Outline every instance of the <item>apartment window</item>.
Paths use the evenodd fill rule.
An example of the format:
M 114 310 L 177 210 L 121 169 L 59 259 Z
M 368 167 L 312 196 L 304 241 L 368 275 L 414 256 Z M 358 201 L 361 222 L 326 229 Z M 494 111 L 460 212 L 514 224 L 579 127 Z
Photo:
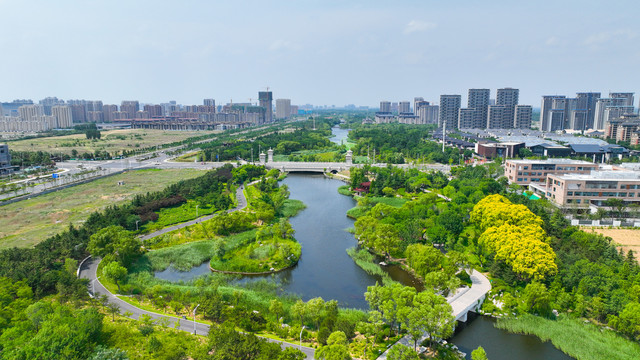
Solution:
M 528 168 L 528 166 L 526 166 L 525 165 L 524 170 L 527 170 Z
M 579 204 L 581 203 L 581 199 L 576 199 L 576 203 Z
M 522 178 L 518 178 L 517 181 L 523 181 Z
M 567 192 L 567 196 L 573 196 L 573 192 L 572 191 L 568 191 L 570 192 Z

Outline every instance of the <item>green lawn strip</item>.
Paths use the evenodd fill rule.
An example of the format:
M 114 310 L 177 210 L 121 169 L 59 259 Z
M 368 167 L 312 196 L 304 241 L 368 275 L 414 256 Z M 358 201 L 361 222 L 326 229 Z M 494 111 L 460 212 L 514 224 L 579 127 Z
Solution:
M 268 332 L 264 331 L 259 331 L 255 333 L 256 335 L 261 337 L 270 339 L 298 346 L 301 343 L 297 342 L 292 342 L 291 340 L 278 337 L 278 336 Z M 306 347 L 313 348 L 315 344 L 310 342 L 306 342 L 304 340 L 301 344 Z
M 101 210 L 108 206 L 125 203 L 130 200 L 136 195 L 160 190 L 170 184 L 202 175 L 204 171 L 191 169 L 172 169 L 162 170 L 151 169 L 147 170 L 136 170 L 110 176 L 90 182 L 0 207 L 0 248 L 19 247 L 30 247 L 47 238 L 63 231 L 71 224 L 78 226 L 84 222 L 92 212 Z M 118 181 L 123 181 L 125 185 L 118 185 Z
M 184 321 L 193 324 L 193 317 L 189 318 L 189 314 L 183 314 L 179 315 L 175 314 L 169 314 L 165 312 L 161 309 L 159 309 L 146 302 L 138 302 L 135 298 L 130 296 L 116 295 L 118 299 L 119 299 L 131 305 L 140 309 L 160 315 L 165 316 L 177 318 L 182 322 Z M 214 324 L 211 320 L 201 319 L 196 318 L 196 323 L 198 323 L 210 326 Z M 181 317 L 183 316 L 187 316 L 186 320 Z
M 551 320 L 531 315 L 525 315 L 518 318 L 507 318 L 499 319 L 495 326 L 515 333 L 534 335 L 545 341 L 551 341 L 554 346 L 570 356 L 580 360 L 591 360 L 608 359 L 613 360 L 640 359 L 640 345 L 619 335 L 614 332 L 584 321 L 563 316 L 558 320 Z
M 148 233 L 159 230 L 172 225 L 192 220 L 200 216 L 209 215 L 216 211 L 215 206 L 206 206 L 198 205 L 197 214 L 196 216 L 196 208 L 197 202 L 193 200 L 188 200 L 187 202 L 179 206 L 164 208 L 158 211 L 157 212 L 159 216 L 158 220 L 154 222 L 152 221 L 141 227 L 141 233 Z

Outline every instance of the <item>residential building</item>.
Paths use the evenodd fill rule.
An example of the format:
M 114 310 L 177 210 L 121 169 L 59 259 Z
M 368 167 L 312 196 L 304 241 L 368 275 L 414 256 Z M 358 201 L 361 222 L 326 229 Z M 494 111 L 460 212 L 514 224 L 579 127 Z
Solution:
M 447 129 L 453 129 L 457 128 L 458 124 L 459 109 L 461 108 L 461 95 L 440 95 L 440 108 L 438 125 L 441 129 L 443 126 Z
M 400 101 L 398 107 L 398 113 L 401 114 L 407 114 L 412 113 L 410 107 L 410 102 L 408 101 Z
M 115 119 L 114 114 L 114 113 L 118 111 L 118 106 L 116 105 L 103 105 L 103 121 L 106 122 L 111 122 Z
M 510 107 L 503 105 L 489 105 L 488 110 L 487 129 L 507 129 L 512 127 L 513 121 L 513 114 L 509 117 Z M 515 111 L 515 108 L 511 110 L 511 111 Z
M 417 117 L 416 124 L 437 124 L 439 116 L 439 105 L 432 105 L 427 101 L 422 101 L 415 102 L 415 114 Z
M 56 118 L 57 122 L 57 128 L 71 128 L 73 125 L 73 121 L 71 109 L 68 105 L 56 105 L 51 107 L 51 111 L 52 115 Z
M 553 106 L 555 100 L 567 97 L 563 95 L 547 95 L 542 97 L 541 109 L 540 116 L 540 131 L 550 131 L 551 126 L 550 125 L 550 118 L 551 116 L 550 111 L 555 108 Z
M 136 113 L 140 110 L 140 106 L 138 101 L 122 101 L 121 104 L 120 108 L 120 112 L 126 113 L 127 115 L 127 119 L 132 119 L 136 118 Z
M 577 93 L 576 96 L 578 100 L 577 109 L 582 110 L 586 110 L 587 113 L 586 118 L 587 118 L 586 125 L 586 129 L 594 129 L 595 114 L 597 99 L 601 98 L 601 93 L 597 92 L 583 92 L 581 93 Z
M 595 113 L 594 128 L 598 130 L 604 130 L 606 127 L 605 114 L 605 110 L 610 106 L 624 106 L 627 99 L 623 98 L 599 98 L 596 103 Z
M 273 98 L 271 91 L 263 91 L 258 93 L 259 105 L 265 109 L 263 122 L 268 123 L 273 122 L 273 106 L 272 102 Z
M 518 105 L 519 97 L 519 89 L 508 88 L 497 89 L 496 105 L 500 105 L 505 106 L 506 110 L 504 115 L 505 119 L 505 127 L 501 128 L 513 128 L 515 112 L 515 106 Z M 488 124 L 486 128 L 490 128 Z
M 477 109 L 479 113 L 479 117 L 480 121 L 475 128 L 479 128 L 483 129 L 488 127 L 487 126 L 488 110 L 490 98 L 490 89 L 468 89 L 468 101 L 467 108 L 473 109 Z
M 633 115 L 623 115 L 609 121 L 605 130 L 605 137 L 608 139 L 614 139 L 617 141 L 631 141 L 634 132 L 640 131 L 640 120 L 639 115 L 635 114 Z
M 529 105 L 516 105 L 515 108 L 514 121 L 513 128 L 518 129 L 530 129 L 532 121 L 532 107 Z
M 73 123 L 86 123 L 86 112 L 85 105 L 83 104 L 73 103 L 69 105 L 71 109 L 72 115 Z
M 276 119 L 285 119 L 290 117 L 291 115 L 291 100 L 289 99 L 276 99 Z
M 216 104 L 215 103 L 215 99 L 204 99 L 203 101 L 203 105 L 209 106 L 213 106 L 215 109 Z
M 530 183 L 546 183 L 547 175 L 577 173 L 580 174 L 589 174 L 591 171 L 598 170 L 598 164 L 580 160 L 562 159 L 532 160 L 526 159 L 522 160 L 505 160 L 504 175 L 510 183 L 515 183 L 519 185 L 527 185 Z
M 633 107 L 634 105 L 634 93 L 632 92 L 615 92 L 611 93 L 610 91 L 609 97 L 615 99 L 623 99 L 623 103 L 619 105 L 622 106 L 629 106 Z
M 380 103 L 380 107 L 379 112 L 382 113 L 391 113 L 391 103 L 388 101 L 381 101 Z
M 459 111 L 459 117 L 458 128 L 461 129 L 484 128 L 484 125 L 482 119 L 482 112 L 477 108 L 461 108 Z
M 19 107 L 18 110 L 20 118 L 24 120 L 31 120 L 38 116 L 42 116 L 45 115 L 44 112 L 44 106 L 39 104 L 37 105 L 33 104 L 35 105 L 24 105 Z

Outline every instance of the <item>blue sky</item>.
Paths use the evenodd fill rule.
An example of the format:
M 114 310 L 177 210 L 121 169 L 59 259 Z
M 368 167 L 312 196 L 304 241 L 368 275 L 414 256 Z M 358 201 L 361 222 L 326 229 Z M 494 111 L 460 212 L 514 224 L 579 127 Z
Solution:
M 218 104 L 247 101 L 269 85 L 276 98 L 291 98 L 294 104 L 377 105 L 380 100 L 412 100 L 416 95 L 437 103 L 440 94 L 462 94 L 464 101 L 468 87 L 492 88 L 492 98 L 499 87 L 520 88 L 520 102 L 538 107 L 543 94 L 573 94 L 578 91 L 636 91 L 640 82 L 640 2 L 636 1 L 372 1 L 120 1 L 86 0 L 82 1 L 0 0 L 0 102 L 22 97 L 38 100 L 50 95 L 65 99 L 100 99 L 110 104 L 129 99 L 158 103 L 174 100 L 184 104 L 201 103 L 203 98 L 215 98 Z

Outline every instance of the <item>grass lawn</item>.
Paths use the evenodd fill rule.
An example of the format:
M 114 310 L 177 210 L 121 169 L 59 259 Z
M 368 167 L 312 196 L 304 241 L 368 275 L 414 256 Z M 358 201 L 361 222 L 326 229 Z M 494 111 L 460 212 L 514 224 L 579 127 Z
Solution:
M 165 170 L 145 170 L 133 171 L 108 177 L 41 196 L 0 207 L 0 248 L 19 247 L 30 247 L 49 237 L 62 231 L 71 224 L 79 225 L 94 211 L 102 209 L 110 205 L 122 203 L 129 200 L 135 195 L 160 190 L 171 184 L 180 180 L 192 178 L 202 175 L 204 171 L 191 169 L 169 169 Z M 124 181 L 125 186 L 118 186 L 117 181 Z
M 10 149 L 16 151 L 45 151 L 51 153 L 62 153 L 71 155 L 73 148 L 81 154 L 86 152 L 93 153 L 97 150 L 103 150 L 113 154 L 125 150 L 134 150 L 138 148 L 142 148 L 179 141 L 192 137 L 215 133 L 217 131 L 171 131 L 144 129 L 119 129 L 119 130 L 101 131 L 101 139 L 88 140 L 84 134 L 67 135 L 14 141 L 9 141 Z
M 582 320 L 563 317 L 556 321 L 530 315 L 526 315 L 516 319 L 508 318 L 498 320 L 496 327 L 504 329 L 515 333 L 532 334 L 545 341 L 550 340 L 554 346 L 570 356 L 579 360 L 592 360 L 607 359 L 611 360 L 640 359 L 640 345 L 619 335 L 612 331 L 598 327 L 590 323 L 586 323 Z

